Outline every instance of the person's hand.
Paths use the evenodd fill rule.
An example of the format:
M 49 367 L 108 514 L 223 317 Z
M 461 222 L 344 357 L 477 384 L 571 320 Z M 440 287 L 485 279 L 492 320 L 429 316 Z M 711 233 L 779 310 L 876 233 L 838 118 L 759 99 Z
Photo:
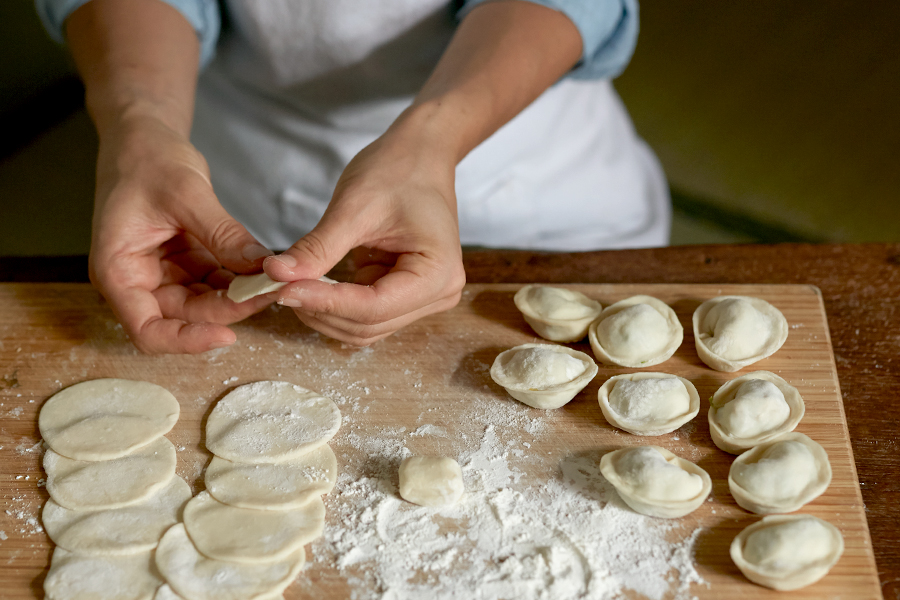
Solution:
M 90 260 L 90 279 L 109 303 L 134 344 L 145 353 L 197 353 L 233 344 L 236 336 L 226 325 L 250 316 L 274 300 L 266 295 L 237 305 L 223 295 L 235 273 L 259 272 L 264 257 L 271 254 L 225 211 L 213 193 L 205 160 L 185 138 L 155 118 L 132 118 L 101 139 L 97 173 L 97 187 Z
M 458 304 L 465 281 L 458 230 L 454 181 L 456 160 L 402 121 L 352 159 L 340 178 L 327 211 L 316 227 L 287 251 L 265 260 L 265 272 L 275 280 L 294 282 L 278 291 L 278 303 L 291 307 L 303 323 L 335 339 L 364 347 L 427 315 L 449 309 Z M 354 282 L 333 284 L 316 281 L 352 250 L 357 269 Z

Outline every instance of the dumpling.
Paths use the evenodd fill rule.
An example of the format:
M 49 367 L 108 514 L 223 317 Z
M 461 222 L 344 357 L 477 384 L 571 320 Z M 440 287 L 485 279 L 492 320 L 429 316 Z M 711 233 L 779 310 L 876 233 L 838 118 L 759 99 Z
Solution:
M 692 419 L 698 414 L 700 406 L 700 398 L 695 386 L 689 381 L 680 377 L 663 373 L 636 373 L 613 376 L 601 386 L 598 393 L 599 404 L 605 418 L 613 426 L 637 435 L 657 436 L 673 431 Z
M 804 416 L 805 405 L 797 389 L 778 376 L 768 371 L 755 371 L 727 382 L 718 389 L 710 400 L 708 416 L 711 436 L 716 446 L 726 452 L 737 454 L 771 440 L 793 430 Z
M 596 358 L 603 363 L 635 368 L 648 367 L 661 363 L 669 359 L 681 344 L 683 337 L 683 328 L 674 312 L 669 306 L 657 299 L 646 295 L 637 295 L 609 306 L 601 312 L 600 317 L 589 327 L 589 340 Z
M 788 333 L 788 324 L 783 314 L 771 304 L 759 298 L 740 296 L 721 296 L 703 302 L 693 313 L 693 327 L 698 355 L 703 362 L 715 370 L 726 372 L 734 372 L 774 354 L 786 341 Z
M 831 482 L 832 473 L 828 456 L 823 447 L 802 433 L 792 432 L 783 435 L 776 440 L 762 444 L 744 453 L 734 460 L 730 469 L 728 481 L 731 494 L 742 508 L 758 514 L 786 513 L 795 511 L 822 494 Z
M 514 301 L 517 308 L 521 311 L 526 322 L 543 338 L 559 342 L 575 342 L 584 338 L 591 323 L 600 315 L 602 308 L 601 304 L 576 291 L 563 288 L 537 285 L 526 285 L 515 294 Z
M 547 409 L 557 408 L 567 403 L 591 381 L 598 371 L 598 367 L 588 355 L 563 346 L 544 344 L 524 344 L 505 351 L 497 356 L 491 368 L 490 374 L 494 381 L 505 388 L 512 397 L 534 408 Z
M 696 509 L 705 501 L 713 487 L 709 475 L 700 467 L 676 456 L 667 450 L 657 446 L 643 446 L 623 449 L 605 454 L 601 459 L 600 472 L 616 489 L 627 505 L 637 512 L 653 517 L 672 518 L 683 517 Z
M 740 532 L 732 542 L 730 552 L 733 561 L 749 580 L 760 585 L 781 591 L 795 590 L 814 583 L 824 577 L 837 561 L 843 552 L 844 546 L 843 538 L 839 530 L 831 524 L 810 515 L 780 515 L 768 516 Z

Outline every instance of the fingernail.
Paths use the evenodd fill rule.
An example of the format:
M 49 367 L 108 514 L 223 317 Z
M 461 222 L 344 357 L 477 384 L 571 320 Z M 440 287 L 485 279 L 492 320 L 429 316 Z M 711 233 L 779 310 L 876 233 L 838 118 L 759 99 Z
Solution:
M 283 298 L 277 301 L 278 304 L 292 308 L 302 308 L 302 303 L 299 299 L 293 298 Z
M 289 255 L 285 254 L 274 256 L 270 259 L 277 261 L 281 263 L 285 266 L 289 268 L 294 268 L 297 266 L 297 262 L 295 258 Z
M 232 342 L 221 341 L 217 341 L 211 343 L 208 348 L 209 350 L 213 350 L 230 346 Z
M 273 255 L 274 253 L 267 248 L 259 244 L 247 244 L 242 250 L 242 256 L 245 260 L 253 262 L 261 258 Z

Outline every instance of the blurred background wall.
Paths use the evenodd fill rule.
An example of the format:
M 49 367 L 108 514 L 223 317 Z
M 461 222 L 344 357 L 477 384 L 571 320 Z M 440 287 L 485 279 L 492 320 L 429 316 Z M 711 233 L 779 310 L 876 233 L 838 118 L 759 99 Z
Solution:
M 726 2 L 710 0 L 645 0 L 641 5 L 641 36 L 633 62 L 615 84 L 630 110 L 638 130 L 658 153 L 669 178 L 675 207 L 672 244 L 798 241 L 900 241 L 900 55 L 896 33 L 900 27 L 900 3 L 817 0 Z M 30 0 L 0 1 L 0 133 L 0 255 L 68 255 L 88 253 L 97 140 L 83 107 L 82 90 L 63 48 L 50 41 L 41 27 Z

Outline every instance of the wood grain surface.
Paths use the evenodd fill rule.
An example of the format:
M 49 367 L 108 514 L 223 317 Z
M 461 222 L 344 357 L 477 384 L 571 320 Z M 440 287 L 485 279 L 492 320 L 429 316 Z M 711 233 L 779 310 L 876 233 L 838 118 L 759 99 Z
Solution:
M 299 325 L 289 311 L 271 309 L 237 326 L 239 341 L 233 348 L 206 355 L 150 357 L 137 354 L 108 310 L 88 285 L 0 285 L 0 361 L 4 386 L 0 393 L 0 459 L 2 463 L 0 528 L 9 539 L 0 541 L 0 587 L 4 598 L 39 598 L 52 546 L 33 521 L 46 497 L 39 461 L 37 413 L 41 404 L 58 389 L 88 379 L 113 376 L 153 381 L 170 389 L 181 400 L 182 416 L 169 437 L 179 448 L 179 474 L 200 490 L 198 478 L 210 456 L 202 446 L 202 426 L 213 402 L 236 385 L 260 379 L 285 379 L 335 396 L 347 419 L 333 446 L 346 473 L 364 473 L 369 458 L 348 434 L 362 436 L 388 426 L 415 429 L 426 419 L 458 434 L 444 451 L 455 452 L 482 433 L 483 425 L 464 417 L 473 405 L 502 404 L 535 418 L 546 413 L 513 402 L 488 377 L 485 369 L 500 350 L 535 338 L 511 302 L 518 285 L 469 285 L 460 305 L 452 311 L 429 317 L 364 351 L 325 339 Z M 881 598 L 881 593 L 856 474 L 821 295 L 810 286 L 668 285 L 576 285 L 605 304 L 638 293 L 648 293 L 672 304 L 686 328 L 685 342 L 672 360 L 651 369 L 685 376 L 696 385 L 703 401 L 699 417 L 676 432 L 650 440 L 700 464 L 714 479 L 713 499 L 683 521 L 685 536 L 700 526 L 695 561 L 708 586 L 696 585 L 690 591 L 700 598 L 772 598 L 785 596 L 748 583 L 729 560 L 727 549 L 736 532 L 759 518 L 738 508 L 728 492 L 726 478 L 732 457 L 714 448 L 705 418 L 709 397 L 721 383 L 738 375 L 712 372 L 697 359 L 690 330 L 690 314 L 703 299 L 722 294 L 741 293 L 765 298 L 783 311 L 792 327 L 787 343 L 777 354 L 754 367 L 779 373 L 799 389 L 807 404 L 807 414 L 798 428 L 827 448 L 835 476 L 827 493 L 803 509 L 838 526 L 845 536 L 846 552 L 830 574 L 819 583 L 789 595 L 798 598 Z M 545 417 L 552 431 L 537 442 L 535 452 L 547 458 L 526 463 L 523 486 L 557 476 L 559 464 L 571 455 L 599 455 L 618 446 L 648 443 L 647 439 L 618 433 L 603 420 L 596 401 L 597 387 L 611 375 L 634 370 L 601 366 L 600 374 L 573 402 Z M 348 596 L 347 576 L 326 560 L 312 563 L 285 598 Z M 428 451 L 433 440 L 409 441 L 412 451 Z M 571 346 L 590 352 L 586 343 Z M 330 520 L 326 527 L 341 527 Z

